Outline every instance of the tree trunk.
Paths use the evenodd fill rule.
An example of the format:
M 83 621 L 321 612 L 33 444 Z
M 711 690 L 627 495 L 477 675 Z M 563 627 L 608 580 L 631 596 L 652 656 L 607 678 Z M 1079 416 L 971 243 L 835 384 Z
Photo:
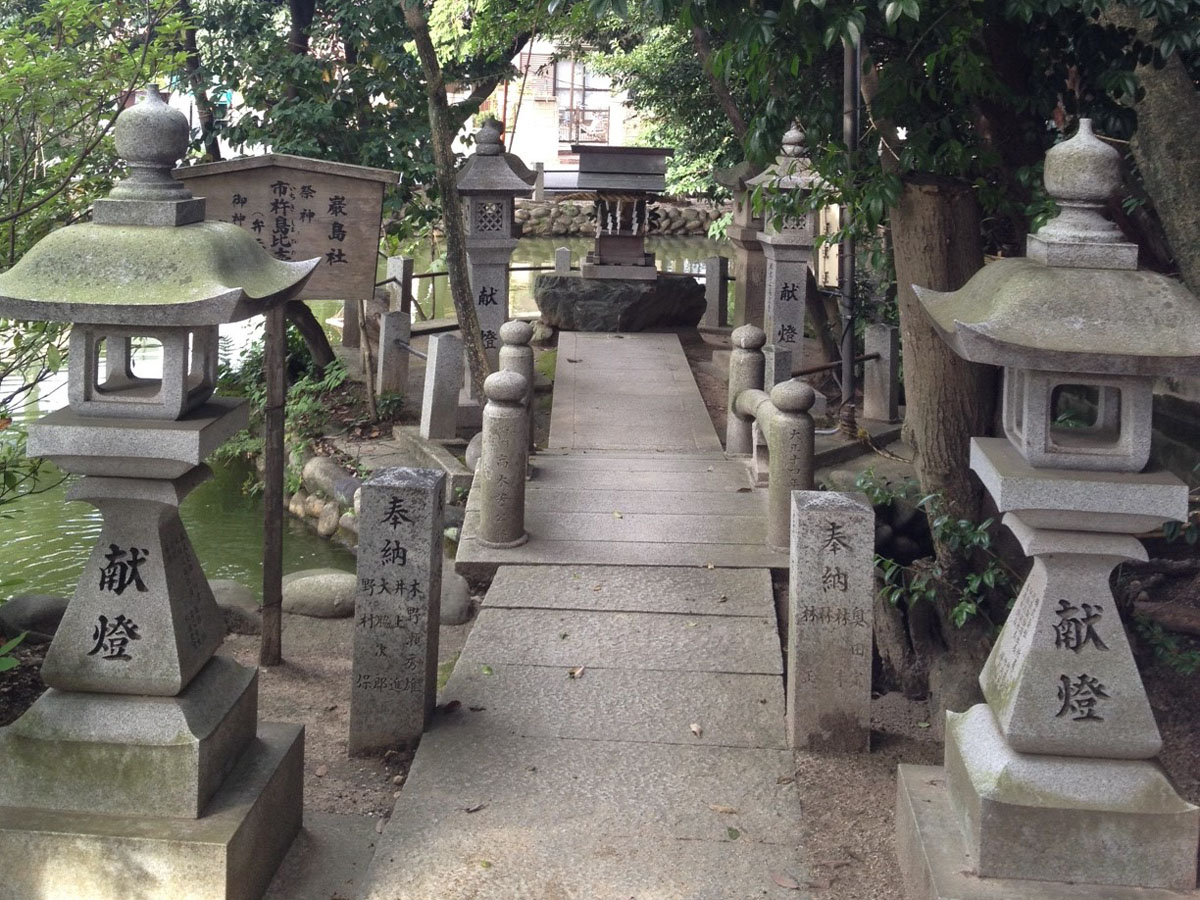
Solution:
M 1140 66 L 1135 71 L 1145 95 L 1133 105 L 1138 117 L 1137 131 L 1132 144 L 1133 155 L 1141 173 L 1144 186 L 1155 207 L 1183 279 L 1193 292 L 1200 293 L 1200 219 L 1195 212 L 1200 206 L 1200 147 L 1195 138 L 1196 123 L 1200 121 L 1200 95 L 1177 54 L 1173 53 L 1160 70 L 1149 64 Z M 1133 29 L 1140 40 L 1148 40 L 1156 20 L 1141 18 L 1135 8 L 1110 3 L 1101 16 L 1104 20 L 1120 27 Z
M 200 128 L 200 137 L 207 161 L 217 161 L 222 158 L 219 144 L 216 137 L 214 113 L 203 74 L 197 42 L 197 30 L 192 24 L 184 32 L 185 69 L 189 86 L 195 101 Z M 192 3 L 188 0 L 181 0 L 180 13 L 189 22 L 193 20 Z
M 285 304 L 286 317 L 296 328 L 304 340 L 316 367 L 321 371 L 335 360 L 336 356 L 321 325 L 307 304 L 299 300 L 292 300 Z
M 979 209 L 971 187 L 955 180 L 910 176 L 904 180 L 898 205 L 890 213 L 901 333 L 904 350 L 906 405 L 905 437 L 914 450 L 914 465 L 924 493 L 941 493 L 951 516 L 979 521 L 983 490 L 968 471 L 969 438 L 991 432 L 996 398 L 996 369 L 962 361 L 938 335 L 919 305 L 912 284 L 946 291 L 959 289 L 982 265 Z M 904 665 L 928 671 L 932 713 L 939 722 L 945 708 L 962 709 L 979 695 L 975 679 L 987 651 L 987 630 L 978 615 L 957 629 L 948 618 L 955 598 L 941 597 L 932 605 L 919 601 L 907 614 L 908 647 L 890 648 L 889 652 L 904 657 Z M 960 555 L 935 541 L 937 563 L 951 576 L 962 575 L 967 563 Z
M 471 292 L 465 241 L 465 224 L 461 200 L 455 185 L 455 162 L 452 144 L 455 134 L 454 119 L 447 98 L 444 79 L 429 32 L 428 25 L 420 0 L 402 0 L 404 18 L 414 41 L 426 80 L 431 137 L 438 186 L 442 204 L 448 275 L 453 304 L 457 314 L 475 395 L 483 402 L 483 382 L 489 372 L 479 321 Z

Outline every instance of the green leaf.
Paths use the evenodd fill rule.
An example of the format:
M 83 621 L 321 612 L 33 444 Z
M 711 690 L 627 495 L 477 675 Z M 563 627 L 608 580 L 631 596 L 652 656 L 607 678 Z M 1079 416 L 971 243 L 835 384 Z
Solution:
M 481 665 L 481 671 L 483 675 L 489 676 L 494 675 L 494 669 L 489 665 Z
M 737 829 L 729 826 L 726 830 L 727 837 L 731 840 L 737 840 L 740 836 L 740 831 Z
M 899 0 L 893 0 L 887 4 L 885 11 L 885 21 L 890 26 L 894 24 L 899 18 L 903 10 Z
M 0 646 L 0 658 L 10 653 L 19 645 L 23 642 L 28 632 L 23 632 Z
M 11 657 L 0 658 L 0 672 L 8 671 L 18 666 L 20 661 Z

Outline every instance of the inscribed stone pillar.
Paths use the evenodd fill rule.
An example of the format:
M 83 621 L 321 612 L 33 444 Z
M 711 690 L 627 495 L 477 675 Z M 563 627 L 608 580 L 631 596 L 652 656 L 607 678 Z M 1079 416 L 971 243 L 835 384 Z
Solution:
M 864 752 L 869 751 L 874 579 L 874 511 L 864 494 L 797 490 L 792 494 L 790 594 L 789 599 L 787 711 L 786 727 L 789 745 L 794 748 Z
M 803 367 L 803 343 L 809 266 L 812 254 L 812 243 L 797 243 L 795 234 L 775 234 L 763 232 L 759 236 L 767 262 L 766 267 L 764 330 L 767 334 L 768 346 L 790 351 L 792 371 Z
M 392 468 L 382 470 L 362 486 L 360 513 L 349 746 L 350 755 L 365 755 L 391 747 L 414 745 L 421 736 L 435 705 L 439 616 L 442 569 L 442 529 L 446 475 L 439 470 Z
M 516 239 L 475 237 L 468 235 L 467 247 L 470 283 L 489 367 L 493 372 L 497 369 L 501 342 L 499 334 L 500 328 L 509 317 L 509 261 L 517 243 Z
M 571 267 L 571 250 L 567 247 L 560 247 L 555 250 L 554 265 L 555 274 L 568 274 Z
M 727 307 L 729 262 L 728 257 L 716 256 L 705 259 L 705 290 L 706 308 L 702 321 L 703 325 L 709 327 L 725 327 L 728 323 L 728 311 Z
M 464 376 L 464 363 L 462 341 L 456 334 L 430 335 L 427 348 L 427 357 L 420 425 L 420 437 L 429 440 L 453 440 L 457 434 L 459 395 Z

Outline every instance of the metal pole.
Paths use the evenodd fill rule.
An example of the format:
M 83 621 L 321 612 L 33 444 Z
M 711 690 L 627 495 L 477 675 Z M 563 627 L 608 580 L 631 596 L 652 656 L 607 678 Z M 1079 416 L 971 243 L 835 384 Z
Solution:
M 855 355 L 855 294 L 854 281 L 855 259 L 855 242 L 853 236 L 847 236 L 842 243 L 840 280 L 841 284 L 840 310 L 842 321 L 841 350 L 842 368 L 841 372 L 842 404 L 854 402 L 856 388 Z M 859 82 L 861 60 L 859 44 L 852 45 L 844 43 L 843 76 L 843 137 L 850 155 L 856 150 L 859 142 Z

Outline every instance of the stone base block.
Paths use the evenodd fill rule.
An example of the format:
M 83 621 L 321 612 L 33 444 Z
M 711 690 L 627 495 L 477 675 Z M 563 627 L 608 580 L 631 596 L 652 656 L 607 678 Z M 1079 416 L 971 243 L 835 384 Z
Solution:
M 1200 810 L 1179 797 L 1157 764 L 1147 760 L 1117 760 L 1020 753 L 1007 745 L 987 704 L 978 704 L 964 713 L 947 715 L 945 769 L 948 792 L 976 871 L 985 878 L 1023 878 L 1035 875 L 1054 881 L 1190 890 L 1196 886 L 1197 844 L 1200 839 Z
M 49 900 L 260 900 L 302 823 L 303 726 L 262 723 L 258 735 L 200 819 L 146 818 L 127 808 L 100 807 L 89 813 L 66 813 L 0 806 L 0 896 L 7 898 L 36 898 Z M 100 782 L 103 771 L 91 773 Z
M 969 853 L 950 803 L 943 767 L 899 765 L 897 778 L 896 847 L 906 895 L 911 900 L 1200 900 L 1200 891 L 1067 883 L 1008 878 L 983 878 L 978 875 L 975 860 Z M 1113 848 L 1113 856 L 1126 861 L 1137 852 L 1129 848 Z M 1056 845 L 1068 853 L 1071 849 L 1059 840 Z
M 179 697 L 115 695 L 47 690 L 19 720 L 0 731 L 0 805 L 81 812 L 104 809 L 138 809 L 143 815 L 196 818 L 208 804 L 255 735 L 257 713 L 257 671 L 220 655 L 212 659 Z

